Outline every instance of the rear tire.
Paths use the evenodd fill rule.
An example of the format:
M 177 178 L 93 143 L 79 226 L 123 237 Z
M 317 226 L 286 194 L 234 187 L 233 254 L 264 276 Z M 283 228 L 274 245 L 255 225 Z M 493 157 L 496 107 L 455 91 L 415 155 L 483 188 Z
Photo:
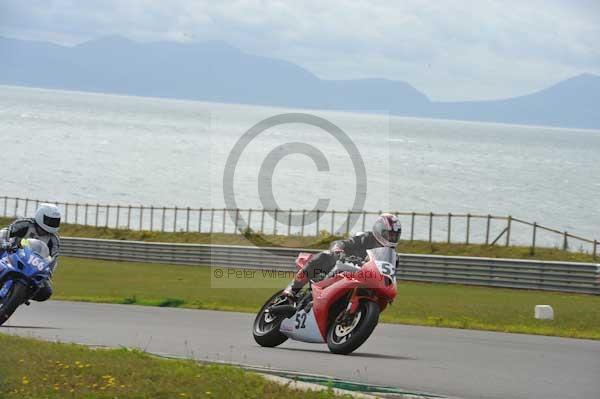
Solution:
M 267 347 L 275 347 L 285 342 L 289 338 L 279 331 L 280 323 L 284 320 L 284 316 L 273 316 L 264 312 L 267 308 L 278 302 L 282 296 L 282 291 L 280 291 L 275 294 L 265 303 L 256 316 L 253 326 L 253 335 L 255 340 L 260 346 Z
M 27 288 L 22 282 L 18 281 L 14 281 L 12 286 L 9 292 L 6 297 L 0 300 L 0 326 L 8 320 L 8 319 L 21 304 L 25 301 L 27 292 Z
M 361 301 L 353 319 L 347 320 L 340 319 L 343 313 L 333 322 L 329 329 L 327 337 L 327 342 L 329 349 L 332 353 L 345 355 L 351 353 L 363 344 L 369 337 L 377 325 L 380 311 L 379 305 L 369 300 Z

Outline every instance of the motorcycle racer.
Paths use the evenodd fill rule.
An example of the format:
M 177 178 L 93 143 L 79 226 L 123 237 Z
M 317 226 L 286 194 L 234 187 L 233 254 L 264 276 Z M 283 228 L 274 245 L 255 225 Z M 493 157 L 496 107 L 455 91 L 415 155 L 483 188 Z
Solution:
M 39 206 L 33 218 L 18 219 L 8 226 L 0 230 L 0 253 L 22 239 L 33 238 L 43 241 L 48 247 L 52 260 L 51 269 L 55 270 L 59 253 L 60 242 L 58 234 L 61 218 L 61 214 L 59 210 L 55 205 L 43 203 Z M 52 294 L 52 285 L 48 280 L 32 299 L 39 301 L 46 301 Z
M 388 213 L 383 213 L 375 221 L 371 232 L 361 233 L 348 239 L 333 242 L 328 251 L 324 251 L 317 254 L 312 257 L 304 268 L 297 273 L 293 281 L 284 289 L 284 294 L 291 297 L 295 297 L 308 281 L 317 279 L 319 275 L 325 275 L 331 271 L 335 265 L 337 261 L 344 257 L 357 257 L 363 260 L 367 255 L 367 250 L 380 247 L 395 247 L 400 239 L 401 233 L 401 226 L 400 222 L 396 216 Z

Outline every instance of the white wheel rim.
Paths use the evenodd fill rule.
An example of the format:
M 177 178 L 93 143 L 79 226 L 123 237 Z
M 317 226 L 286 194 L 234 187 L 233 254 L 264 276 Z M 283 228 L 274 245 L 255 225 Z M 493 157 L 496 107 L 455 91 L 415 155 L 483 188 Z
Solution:
M 352 322 L 349 326 L 336 325 L 335 332 L 337 337 L 343 338 L 344 337 L 351 333 L 356 327 L 361 319 L 362 314 L 360 311 L 356 313 Z
M 275 319 L 269 312 L 265 312 L 264 317 L 264 321 L 267 323 L 272 323 Z

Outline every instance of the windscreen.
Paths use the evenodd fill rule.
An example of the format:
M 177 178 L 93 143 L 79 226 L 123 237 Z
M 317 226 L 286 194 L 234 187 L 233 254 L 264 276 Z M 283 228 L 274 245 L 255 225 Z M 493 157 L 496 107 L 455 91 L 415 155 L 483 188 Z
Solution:
M 367 252 L 371 260 L 390 263 L 390 264 L 395 265 L 396 263 L 396 252 L 393 248 L 387 247 L 383 247 L 379 248 L 369 249 Z
M 33 252 L 37 254 L 41 257 L 46 261 L 50 259 L 50 254 L 48 246 L 44 242 L 40 240 L 34 239 L 26 239 L 21 242 L 22 247 L 27 247 Z

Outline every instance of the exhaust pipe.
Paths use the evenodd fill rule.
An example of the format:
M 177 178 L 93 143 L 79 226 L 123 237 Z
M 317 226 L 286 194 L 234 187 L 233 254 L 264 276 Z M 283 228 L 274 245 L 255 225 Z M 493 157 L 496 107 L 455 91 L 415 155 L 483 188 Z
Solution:
M 268 307 L 268 312 L 273 315 L 278 316 L 290 317 L 294 315 L 296 312 L 296 307 L 292 305 L 276 305 L 269 308 Z

